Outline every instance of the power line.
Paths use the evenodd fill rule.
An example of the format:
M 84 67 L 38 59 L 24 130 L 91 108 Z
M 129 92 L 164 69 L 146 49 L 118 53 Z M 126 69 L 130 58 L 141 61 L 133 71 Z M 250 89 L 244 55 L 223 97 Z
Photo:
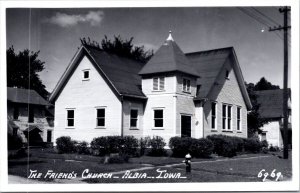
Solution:
M 271 26 L 259 17 L 256 16 L 252 13 L 242 8 L 239 7 L 237 8 L 241 11 L 245 14 L 252 18 L 263 25 L 268 27 Z
M 280 25 L 277 23 L 278 22 L 274 20 L 270 17 L 263 13 L 257 9 L 253 7 L 252 8 L 252 9 L 261 15 L 268 19 L 270 19 L 268 20 L 272 22 L 276 25 Z

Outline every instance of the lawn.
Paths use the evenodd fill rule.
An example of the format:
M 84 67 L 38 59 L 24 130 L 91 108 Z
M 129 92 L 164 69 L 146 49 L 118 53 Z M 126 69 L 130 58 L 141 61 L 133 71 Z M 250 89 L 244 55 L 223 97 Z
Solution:
M 131 158 L 129 163 L 119 164 L 102 164 L 103 157 L 92 156 L 88 155 L 66 154 L 58 154 L 50 149 L 30 149 L 29 153 L 31 156 L 19 159 L 10 159 L 8 162 L 8 173 L 26 178 L 30 175 L 30 170 L 36 170 L 41 173 L 46 174 L 48 170 L 59 173 L 78 173 L 76 179 L 89 183 L 137 183 L 160 182 L 164 183 L 169 182 L 217 182 L 262 181 L 262 178 L 257 177 L 258 173 L 263 169 L 267 172 L 271 173 L 275 168 L 277 172 L 281 172 L 285 180 L 291 178 L 292 174 L 292 170 L 291 159 L 285 160 L 270 154 L 243 154 L 229 159 L 221 157 L 214 157 L 210 159 L 192 159 L 192 170 L 190 174 L 186 174 L 185 169 L 185 165 L 181 163 L 184 158 L 162 157 L 153 157 L 145 156 L 138 158 Z M 89 179 L 81 179 L 81 173 L 88 168 L 90 173 L 111 173 L 113 177 L 107 179 L 103 178 Z M 45 178 L 40 178 L 41 181 L 53 181 L 53 179 Z M 125 170 L 131 170 L 131 174 L 125 174 Z M 135 175 L 140 178 L 129 178 Z M 62 179 L 55 179 L 56 183 Z M 172 174 L 173 178 L 167 178 Z M 267 179 L 274 180 L 268 176 Z M 165 170 L 167 172 L 158 172 Z M 166 178 L 162 177 L 166 174 Z M 180 178 L 174 178 L 175 177 L 182 177 Z M 252 159 L 251 157 L 257 157 Z M 176 164 L 171 166 L 171 164 Z

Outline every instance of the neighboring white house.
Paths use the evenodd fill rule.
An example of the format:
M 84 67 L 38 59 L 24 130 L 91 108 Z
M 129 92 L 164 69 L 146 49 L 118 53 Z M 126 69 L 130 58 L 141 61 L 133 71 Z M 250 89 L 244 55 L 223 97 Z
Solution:
M 279 89 L 275 90 L 270 90 L 256 91 L 257 97 L 257 101 L 260 106 L 259 111 L 260 116 L 269 122 L 261 128 L 262 132 L 259 136 L 261 140 L 268 140 L 269 145 L 276 146 L 282 148 L 283 146 L 283 89 Z M 291 111 L 291 99 L 289 96 L 288 107 L 289 114 L 288 133 L 288 143 L 291 147 L 292 142 Z
M 81 46 L 58 82 L 50 97 L 50 101 L 55 102 L 55 126 L 54 139 L 63 136 L 69 136 L 74 139 L 90 141 L 96 137 L 110 135 L 132 135 L 138 138 L 146 136 L 162 136 L 167 143 L 172 136 L 188 136 L 198 138 L 213 134 L 223 134 L 247 138 L 247 109 L 251 109 L 251 103 L 245 87 L 243 76 L 233 47 L 184 54 L 175 42 L 170 34 L 168 38 L 152 57 L 148 63 L 144 64 L 106 52 L 96 46 L 85 44 Z
M 7 87 L 7 107 L 8 129 L 8 133 L 15 135 L 19 135 L 24 143 L 28 143 L 30 145 L 42 145 L 44 141 L 49 143 L 53 142 L 53 116 L 46 107 L 52 105 L 40 96 L 36 91 L 27 89 Z

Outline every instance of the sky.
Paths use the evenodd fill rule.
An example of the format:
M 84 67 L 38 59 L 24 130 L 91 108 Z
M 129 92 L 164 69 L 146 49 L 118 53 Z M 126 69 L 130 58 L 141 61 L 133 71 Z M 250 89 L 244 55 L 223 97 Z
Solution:
M 274 27 L 276 23 L 282 25 L 283 17 L 276 7 L 255 7 L 255 9 L 249 7 L 241 9 L 234 7 L 185 7 L 177 8 L 95 8 L 89 9 L 85 8 L 53 9 L 46 8 L 26 9 L 6 9 L 6 18 L 7 48 L 13 45 L 16 52 L 28 49 L 35 51 L 40 51 L 39 59 L 45 62 L 45 70 L 40 73 L 40 77 L 49 92 L 53 90 L 56 84 L 80 46 L 80 38 L 87 37 L 99 42 L 107 35 L 110 40 L 115 35 L 119 35 L 124 39 L 134 38 L 133 43 L 138 46 L 144 45 L 146 49 L 153 49 L 154 53 L 161 46 L 171 30 L 173 38 L 179 46 L 185 53 L 234 46 L 245 81 L 254 83 L 258 82 L 261 77 L 265 77 L 268 81 L 281 87 L 283 83 L 283 31 L 269 32 L 268 26 Z M 256 20 L 259 15 L 258 21 L 264 20 L 263 24 Z

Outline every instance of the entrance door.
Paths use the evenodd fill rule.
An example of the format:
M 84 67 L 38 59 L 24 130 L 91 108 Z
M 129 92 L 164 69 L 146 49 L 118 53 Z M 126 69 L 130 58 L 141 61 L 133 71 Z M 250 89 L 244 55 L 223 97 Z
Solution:
M 47 132 L 47 142 L 51 142 L 52 138 L 52 132 L 53 131 L 49 130 Z
M 191 137 L 191 116 L 185 115 L 181 115 L 181 137 Z

